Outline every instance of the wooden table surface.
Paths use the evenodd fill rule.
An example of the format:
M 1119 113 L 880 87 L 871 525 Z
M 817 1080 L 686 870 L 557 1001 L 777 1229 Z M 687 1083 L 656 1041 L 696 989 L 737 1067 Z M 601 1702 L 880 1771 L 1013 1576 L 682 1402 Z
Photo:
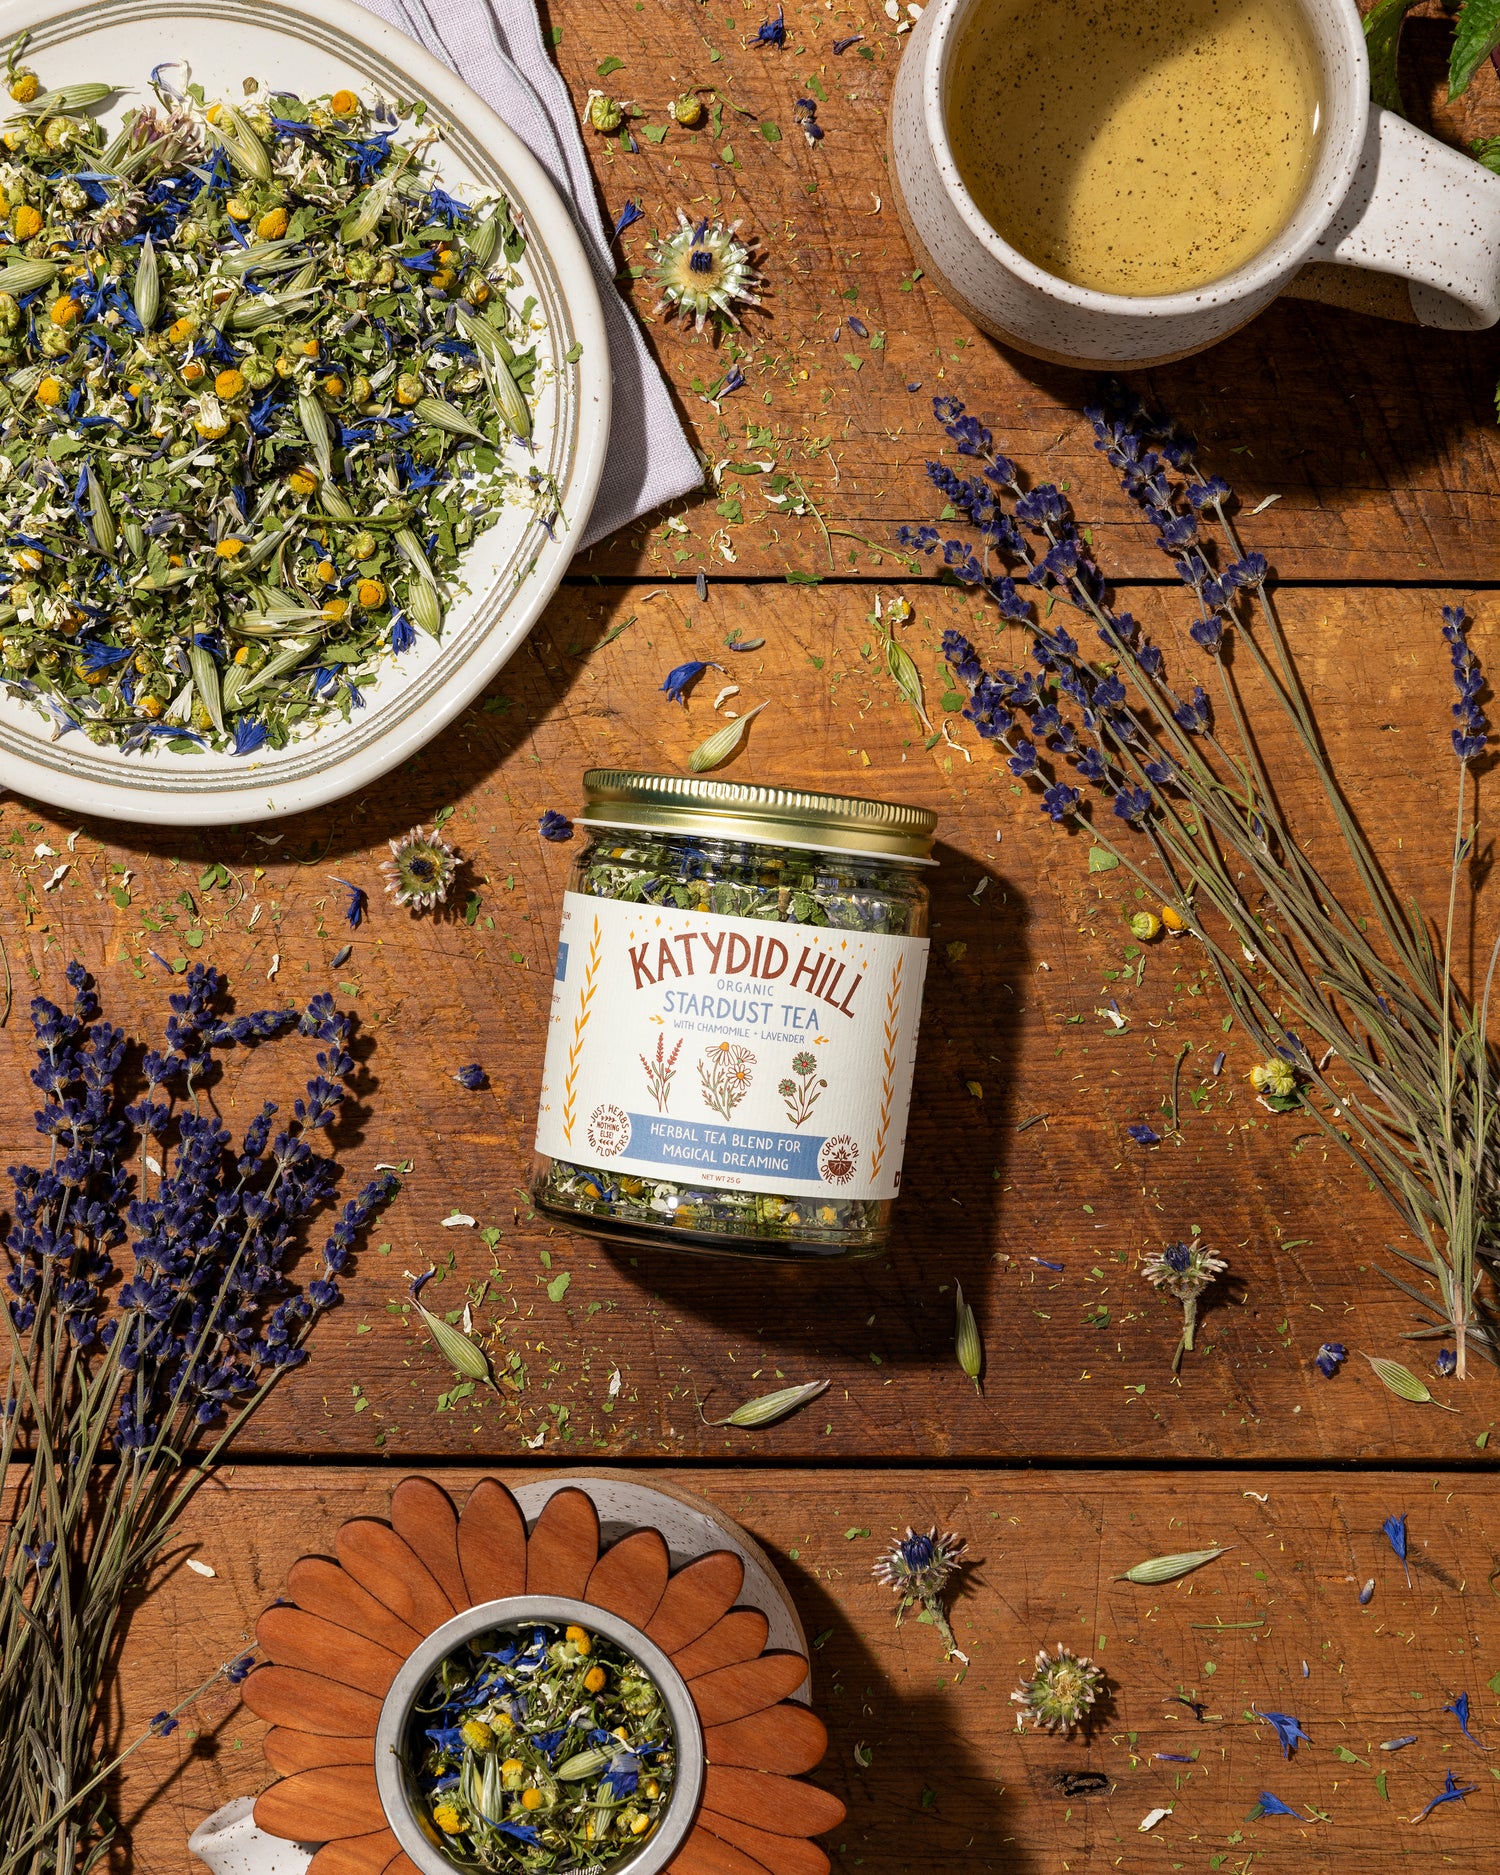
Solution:
M 269 829 L 171 832 L 88 821 L 10 798 L 0 807 L 3 931 L 17 1002 L 1 1037 L 0 1122 L 11 1159 L 32 1152 L 25 1002 L 79 956 L 101 979 L 109 1015 L 145 1036 L 161 1028 L 172 970 L 211 960 L 245 1009 L 329 986 L 361 1017 L 359 1111 L 336 1138 L 351 1171 L 409 1158 L 413 1169 L 297 1372 L 240 1442 L 238 1467 L 200 1498 L 125 1650 L 121 1723 L 153 1713 L 245 1635 L 290 1565 L 415 1467 L 450 1482 L 596 1462 L 676 1475 L 741 1519 L 780 1561 L 816 1647 L 815 1696 L 835 1739 L 819 1778 L 851 1805 L 837 1869 L 1387 1869 L 1413 1855 L 1476 1871 L 1495 1834 L 1500 1778 L 1441 1708 L 1467 1689 L 1481 1740 L 1500 1743 L 1500 1501 L 1486 1448 L 1500 1411 L 1495 1371 L 1433 1388 L 1450 1411 L 1405 1404 L 1380 1388 L 1359 1352 L 1429 1360 L 1403 1340 L 1412 1309 L 1386 1281 L 1393 1214 L 1303 1126 L 1257 1105 L 1244 1077 L 1254 1057 L 1187 948 L 1126 956 L 1132 895 L 1045 822 L 960 718 L 933 750 L 873 655 L 872 604 L 905 593 L 916 609 L 905 638 L 940 709 L 942 630 L 976 616 L 963 594 L 908 574 L 894 528 L 931 516 L 932 394 L 963 396 L 1030 473 L 1063 481 L 1130 606 L 1181 656 L 1185 614 L 1160 558 L 1090 444 L 1086 377 L 1003 352 L 917 278 L 889 197 L 882 124 L 901 41 L 884 10 L 792 0 L 784 51 L 749 49 L 761 1 L 557 0 L 543 15 L 576 103 L 595 85 L 642 105 L 657 128 L 678 91 L 718 86 L 721 129 L 589 144 L 603 211 L 645 210 L 620 241 L 623 280 L 716 484 L 587 554 L 491 692 L 421 755 L 364 795 Z M 663 674 L 688 657 L 720 658 L 746 705 L 770 699 L 732 775 L 925 803 L 940 813 L 932 950 L 904 1192 L 889 1256 L 816 1272 L 614 1253 L 534 1219 L 525 1198 L 557 913 L 573 849 L 538 840 L 543 809 L 575 810 L 586 765 L 679 768 L 712 725 L 712 680 L 682 710 L 659 693 Z M 1480 654 L 1500 657 L 1500 444 L 1493 412 L 1500 334 L 1438 334 L 1287 299 L 1209 354 L 1141 375 L 1140 389 L 1198 431 L 1206 463 L 1236 484 L 1249 537 L 1276 565 L 1288 628 L 1348 793 L 1399 888 L 1436 903 L 1454 780 L 1439 605 L 1469 604 Z M 192 1729 L 137 1755 L 125 1792 L 133 1870 L 183 1875 L 187 1829 L 217 1802 L 268 1782 L 256 1721 L 223 1694 Z M 767 307 L 717 348 L 652 320 L 644 249 L 677 209 L 744 220 L 766 247 Z M 879 1545 L 934 1520 L 964 1534 L 974 1555 L 955 1613 L 967 1674 L 869 1578 Z M 1087 1741 L 1014 1735 L 1008 1696 L 1022 1662 L 1056 1639 L 1100 1657 L 1112 1698 Z M 1168 1368 L 1181 1314 L 1139 1280 L 1139 1257 L 1196 1225 L 1230 1263 L 1178 1382 Z M 385 842 L 440 813 L 466 869 L 443 914 L 415 920 L 380 894 Z M 402 1307 L 408 1276 L 436 1260 L 435 1307 L 473 1306 L 505 1390 L 463 1393 Z M 1500 129 L 1500 82 L 1486 65 L 1466 101 L 1429 109 L 1448 29 L 1419 15 L 1407 26 L 1414 114 L 1457 142 Z M 742 1433 L 702 1423 L 778 1383 L 827 1377 L 825 1399 L 776 1428 Z M 288 1049 L 233 1055 L 215 1097 L 232 1125 L 286 1080 Z M 1212 1571 L 1156 1591 L 1112 1579 L 1145 1555 L 1233 1543 Z M 977 1393 L 952 1356 L 954 1282 L 976 1305 L 988 1363 Z M 1159 1112 L 1183 1045 L 1181 1137 L 1144 1154 L 1123 1129 Z M 1250 1706 L 1295 1712 L 1312 1738 L 1290 1765 Z M 1394 1512 L 1411 1516 L 1413 1587 L 1378 1533 Z M 1245 1819 L 1262 1788 L 1328 1820 Z M 1408 1825 L 1451 1768 L 1476 1793 Z M 373 915 L 351 934 L 334 874 L 367 888 Z M 811 92 L 826 138 L 809 149 L 791 109 Z M 1325 1339 L 1352 1349 L 1331 1383 L 1311 1363 Z M 715 410 L 704 395 L 736 361 L 747 384 Z M 775 474 L 798 477 L 807 513 L 771 501 Z M 477 1059 L 491 1085 L 466 1094 L 451 1071 Z M 765 648 L 730 657 L 734 630 Z

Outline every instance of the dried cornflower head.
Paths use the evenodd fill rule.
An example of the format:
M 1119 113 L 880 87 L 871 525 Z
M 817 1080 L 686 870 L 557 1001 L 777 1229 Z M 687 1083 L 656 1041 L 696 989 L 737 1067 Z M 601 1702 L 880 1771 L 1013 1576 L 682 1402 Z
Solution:
M 904 1536 L 893 1544 L 874 1564 L 873 1575 L 899 1596 L 896 1617 L 898 1627 L 909 1608 L 920 1607 L 939 1632 L 949 1656 L 967 1664 L 968 1656 L 958 1647 L 942 1598 L 949 1582 L 965 1561 L 966 1542 L 954 1533 L 939 1534 L 936 1525 L 925 1535 L 908 1526 Z
M 389 841 L 392 858 L 382 863 L 381 869 L 386 877 L 386 893 L 394 895 L 397 904 L 407 905 L 418 911 L 431 908 L 444 901 L 457 869 L 457 854 L 443 839 L 436 828 L 429 834 L 419 825 L 402 838 Z
M 954 1573 L 962 1566 L 966 1543 L 954 1533 L 939 1534 L 935 1525 L 927 1534 L 916 1533 L 909 1525 L 904 1536 L 876 1561 L 873 1575 L 902 1596 L 909 1605 L 942 1594 Z
M 1198 1298 L 1228 1266 L 1226 1261 L 1210 1252 L 1198 1237 L 1194 1236 L 1190 1242 L 1176 1242 L 1142 1260 L 1141 1274 L 1152 1286 L 1165 1290 L 1182 1303 L 1184 1327 L 1172 1360 L 1172 1373 L 1178 1373 L 1184 1353 L 1193 1351 Z
M 1016 1722 L 1018 1731 L 1028 1715 L 1033 1730 L 1061 1731 L 1067 1737 L 1075 1726 L 1085 1726 L 1093 1705 L 1106 1686 L 1105 1674 L 1086 1657 L 1074 1655 L 1065 1644 L 1058 1643 L 1054 1657 L 1045 1646 L 1037 1653 L 1033 1677 L 1022 1681 L 1010 1698 L 1019 1708 Z
M 757 290 L 765 284 L 753 263 L 752 248 L 737 238 L 741 222 L 726 225 L 704 219 L 692 224 L 679 207 L 677 231 L 659 241 L 650 256 L 653 262 L 652 279 L 662 296 L 653 311 L 672 317 L 679 313 L 693 319 L 695 330 L 701 332 L 711 313 L 720 315 L 732 325 L 738 325 L 737 305 L 760 306 Z
M 1163 1288 L 1180 1301 L 1195 1300 L 1228 1265 L 1225 1260 L 1214 1255 L 1196 1238 L 1189 1243 L 1174 1243 L 1146 1258 L 1140 1267 L 1143 1277 L 1155 1287 Z

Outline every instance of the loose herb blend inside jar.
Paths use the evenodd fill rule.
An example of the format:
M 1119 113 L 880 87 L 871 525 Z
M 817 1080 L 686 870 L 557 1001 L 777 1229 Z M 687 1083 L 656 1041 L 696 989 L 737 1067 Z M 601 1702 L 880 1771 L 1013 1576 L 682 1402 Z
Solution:
M 899 1182 L 927 947 L 927 868 L 936 816 L 921 808 L 707 779 L 595 770 L 584 775 L 587 835 L 565 895 L 538 1125 L 535 1201 L 542 1212 L 600 1237 L 705 1251 L 798 1259 L 878 1252 L 886 1241 Z

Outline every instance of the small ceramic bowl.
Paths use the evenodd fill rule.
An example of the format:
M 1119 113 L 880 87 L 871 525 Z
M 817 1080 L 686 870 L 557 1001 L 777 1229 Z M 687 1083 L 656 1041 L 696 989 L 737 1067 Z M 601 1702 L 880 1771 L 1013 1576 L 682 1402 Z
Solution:
M 608 1863 L 577 1863 L 571 1875 L 655 1875 L 672 1861 L 693 1827 L 703 1792 L 705 1761 L 702 1727 L 685 1682 L 659 1647 L 631 1624 L 594 1604 L 553 1596 L 521 1596 L 474 1605 L 433 1631 L 408 1657 L 385 1695 L 376 1732 L 375 1765 L 378 1793 L 391 1829 L 422 1875 L 456 1875 L 458 1866 L 438 1844 L 418 1808 L 413 1774 L 406 1761 L 405 1744 L 415 1702 L 440 1662 L 477 1634 L 541 1623 L 563 1629 L 574 1623 L 613 1641 L 636 1660 L 661 1692 L 672 1726 L 676 1761 L 672 1788 L 661 1821 L 640 1848 Z

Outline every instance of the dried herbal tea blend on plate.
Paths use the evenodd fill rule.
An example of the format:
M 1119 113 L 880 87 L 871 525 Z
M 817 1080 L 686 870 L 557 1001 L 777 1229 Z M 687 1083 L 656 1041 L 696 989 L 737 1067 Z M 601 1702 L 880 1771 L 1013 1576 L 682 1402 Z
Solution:
M 936 816 L 918 808 L 730 782 L 596 770 L 585 775 L 587 843 L 579 853 L 565 898 L 538 1125 L 535 1200 L 542 1212 L 599 1236 L 689 1249 L 798 1258 L 875 1252 L 885 1244 L 900 1173 L 926 955 L 927 867 Z
M 619 1645 L 582 1627 L 527 1623 L 524 1629 L 483 1634 L 443 1661 L 416 1703 L 408 1746 L 420 1791 L 419 1806 L 432 1834 L 460 1867 L 503 1872 L 604 1867 L 647 1842 L 668 1804 L 675 1764 L 672 1727 L 661 1693 L 637 1661 Z
M 247 755 L 362 707 L 361 691 L 422 632 L 438 637 L 466 545 L 513 500 L 551 517 L 556 492 L 527 465 L 539 341 L 533 302 L 512 303 L 525 241 L 503 197 L 463 204 L 437 184 L 427 159 L 439 138 L 419 106 L 370 100 L 348 89 L 314 101 L 253 87 L 236 107 L 177 90 L 158 66 L 152 103 L 129 114 L 113 140 L 85 112 L 114 94 L 106 83 L 41 93 L 11 53 L 10 91 L 18 102 L 0 149 L 0 502 L 7 568 L 0 572 L 0 679 L 57 725 L 133 753 L 155 745 Z

